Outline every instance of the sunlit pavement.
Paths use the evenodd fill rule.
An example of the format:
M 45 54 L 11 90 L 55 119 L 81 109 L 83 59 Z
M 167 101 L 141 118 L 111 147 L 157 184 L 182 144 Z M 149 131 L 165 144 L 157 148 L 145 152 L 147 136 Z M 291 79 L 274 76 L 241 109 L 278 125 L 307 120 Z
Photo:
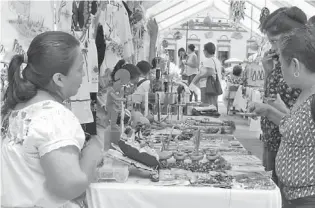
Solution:
M 225 120 L 230 120 L 235 122 L 236 126 L 236 130 L 234 134 L 237 139 L 242 143 L 244 147 L 254 155 L 261 159 L 262 159 L 262 149 L 263 145 L 261 141 L 260 142 L 259 137 L 256 132 L 253 132 L 249 131 L 249 129 L 248 120 L 240 116 L 236 115 L 229 114 L 228 116 L 226 113 L 226 107 L 221 100 L 220 102 L 219 100 L 219 111 L 221 115 L 220 119 Z

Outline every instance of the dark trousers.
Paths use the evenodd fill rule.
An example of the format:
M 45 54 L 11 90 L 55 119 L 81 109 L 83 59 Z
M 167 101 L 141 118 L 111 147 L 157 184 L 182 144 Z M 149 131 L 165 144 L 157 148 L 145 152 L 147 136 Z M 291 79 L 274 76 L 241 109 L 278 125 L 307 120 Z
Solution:
M 297 199 L 293 200 L 285 200 L 283 196 L 282 199 L 286 201 L 283 205 L 283 208 L 315 208 L 315 196 L 313 195 L 314 196 L 310 196 Z
M 196 75 L 197 74 L 193 74 L 193 75 L 188 76 L 188 87 L 190 85 Z M 190 102 L 191 102 L 194 95 L 195 101 L 196 103 L 198 100 L 197 94 L 193 92 L 192 92 L 190 96 Z
M 263 166 L 264 166 L 266 171 L 272 171 L 272 179 L 278 186 L 278 178 L 275 171 L 275 161 L 277 153 L 276 151 L 270 151 L 267 146 L 268 145 L 264 144 L 263 155 Z

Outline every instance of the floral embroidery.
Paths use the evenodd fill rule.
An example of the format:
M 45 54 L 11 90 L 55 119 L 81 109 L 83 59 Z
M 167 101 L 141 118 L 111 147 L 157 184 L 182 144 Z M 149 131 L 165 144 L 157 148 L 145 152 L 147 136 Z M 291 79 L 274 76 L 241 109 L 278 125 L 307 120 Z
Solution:
M 266 79 L 264 96 L 269 98 L 273 98 L 273 99 L 277 98 L 277 94 L 281 94 L 279 95 L 288 108 L 291 108 L 300 94 L 300 90 L 290 88 L 285 82 L 283 78 L 281 70 L 281 66 L 278 64 L 275 68 L 269 75 Z M 279 131 L 279 127 L 265 117 L 262 117 L 261 120 L 262 137 L 262 141 L 267 144 L 268 149 L 271 151 L 277 151 L 279 147 L 281 139 L 281 135 Z
M 226 80 L 228 83 L 235 84 L 243 84 L 243 78 L 242 77 L 238 77 L 229 75 L 226 76 Z

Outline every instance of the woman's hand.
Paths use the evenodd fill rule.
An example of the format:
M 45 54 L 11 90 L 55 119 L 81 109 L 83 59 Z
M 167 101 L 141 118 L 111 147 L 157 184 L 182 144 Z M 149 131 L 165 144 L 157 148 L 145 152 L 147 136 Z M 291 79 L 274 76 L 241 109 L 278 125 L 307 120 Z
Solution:
M 270 53 L 268 50 L 267 53 L 266 51 L 262 60 L 262 64 L 265 71 L 267 72 L 271 71 L 274 67 L 273 56 L 277 54 L 275 53 Z
M 156 19 L 151 19 L 153 18 L 149 19 L 148 23 L 147 25 L 150 37 L 154 37 L 158 35 L 159 28 L 157 23 Z
M 286 114 L 289 113 L 290 110 L 288 108 L 281 98 L 279 94 L 277 94 L 277 96 L 276 100 L 272 101 L 268 101 L 267 103 L 281 112 L 286 113 Z
M 269 113 L 270 107 L 270 105 L 262 103 L 260 103 L 254 102 L 250 104 L 248 110 L 250 113 L 254 113 L 258 116 L 262 116 L 267 117 Z

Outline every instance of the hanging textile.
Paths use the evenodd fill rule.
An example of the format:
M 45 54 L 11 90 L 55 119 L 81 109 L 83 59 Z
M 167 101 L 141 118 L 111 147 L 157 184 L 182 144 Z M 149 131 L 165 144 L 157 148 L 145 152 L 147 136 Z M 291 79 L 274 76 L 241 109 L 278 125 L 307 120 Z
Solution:
M 264 83 L 264 70 L 262 66 L 255 62 L 251 62 L 253 63 L 249 63 L 246 67 L 244 75 L 245 75 L 247 84 L 248 86 L 259 87 L 263 87 Z
M 123 54 L 123 58 L 126 59 L 130 58 L 134 52 L 134 50 L 132 40 L 132 35 L 130 27 L 129 18 L 128 13 L 124 6 L 122 2 L 119 2 L 120 8 L 119 6 L 118 12 L 115 13 L 115 17 L 114 18 L 116 22 L 116 27 L 119 38 L 124 47 Z
M 133 41 L 135 53 L 135 61 L 138 62 L 142 60 L 148 60 L 150 43 L 147 26 L 147 22 L 145 18 L 145 10 L 142 5 L 138 2 L 134 2 L 133 4 L 134 8 L 133 9 L 134 13 L 132 15 L 130 20 L 133 36 Z
M 56 7 L 56 18 L 55 16 L 57 30 L 70 33 L 71 32 L 72 14 L 72 10 L 73 2 L 64 0 L 60 1 L 60 0 L 58 1 L 53 1 Z
M 104 34 L 106 42 L 106 50 L 104 60 L 101 66 L 100 71 L 101 77 L 105 72 L 107 68 L 112 69 L 113 69 L 117 62 L 122 58 L 120 50 L 123 50 L 123 47 L 117 41 L 117 35 L 115 31 L 114 16 L 114 12 L 116 11 L 116 7 L 112 6 L 112 5 L 108 4 L 104 12 L 103 10 L 100 19 L 100 24 L 103 26 Z
M 1 39 L 2 43 L 7 51 L 11 51 L 15 41 L 15 39 L 18 40 L 20 46 L 26 51 L 34 37 L 43 32 L 53 30 L 54 22 L 54 9 L 53 4 L 49 1 L 28 1 L 1 1 L 1 27 L 6 29 L 1 34 Z
M 84 75 L 82 79 L 82 83 L 76 95 L 70 98 L 72 112 L 76 115 L 79 120 L 81 124 L 90 123 L 94 121 L 91 109 L 90 90 L 90 84 L 89 80 L 91 75 L 89 70 L 90 68 L 88 58 L 87 50 L 83 53 L 84 59 L 84 66 L 83 64 Z M 81 32 L 74 32 L 75 36 L 81 36 Z M 85 45 L 81 45 L 82 49 L 85 49 Z
M 98 61 L 97 49 L 96 47 L 95 40 L 91 39 L 88 42 L 87 55 L 87 59 L 88 65 L 87 63 L 88 69 L 88 80 L 90 84 L 89 91 L 93 93 L 97 93 L 98 91 L 98 85 L 99 79 L 98 81 L 99 76 Z
M 104 11 L 102 12 L 99 23 L 103 26 L 104 34 L 106 42 L 106 49 L 104 62 L 102 63 L 100 71 L 101 75 L 104 75 L 106 69 L 108 68 L 112 70 L 118 61 L 123 58 L 126 59 L 130 58 L 134 52 L 133 47 L 132 38 L 129 21 L 128 14 L 123 4 L 120 1 L 113 4 L 109 3 Z

